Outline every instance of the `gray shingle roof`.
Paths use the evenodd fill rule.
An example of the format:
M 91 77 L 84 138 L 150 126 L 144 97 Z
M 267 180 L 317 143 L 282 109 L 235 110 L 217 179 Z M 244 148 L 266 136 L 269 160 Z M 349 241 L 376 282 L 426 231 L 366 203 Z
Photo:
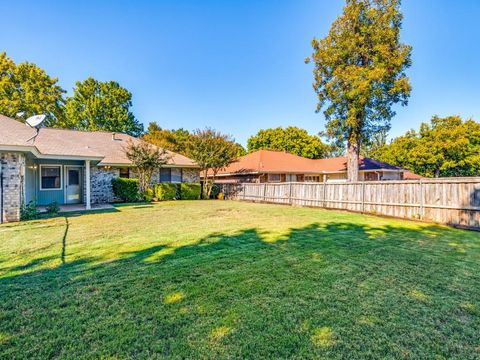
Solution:
M 32 148 L 42 155 L 47 156 L 66 156 L 92 158 L 96 158 L 101 159 L 99 165 L 130 165 L 131 163 L 125 155 L 125 149 L 130 141 L 137 144 L 141 140 L 122 133 L 77 131 L 72 130 L 48 128 L 40 128 L 37 136 L 35 130 L 27 125 L 5 116 L 0 115 L 0 146 L 25 147 Z M 196 167 L 194 161 L 182 155 L 167 150 L 168 164 L 174 166 Z

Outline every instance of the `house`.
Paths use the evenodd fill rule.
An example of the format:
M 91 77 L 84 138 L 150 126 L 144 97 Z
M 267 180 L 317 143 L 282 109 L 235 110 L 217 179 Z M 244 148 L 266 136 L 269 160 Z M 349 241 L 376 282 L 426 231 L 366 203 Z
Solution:
M 423 178 L 423 177 L 409 170 L 406 170 L 404 173 L 403 179 L 406 180 L 419 180 Z
M 47 205 L 53 202 L 60 204 L 84 204 L 87 210 L 93 204 L 115 202 L 111 183 L 112 179 L 118 177 L 134 177 L 132 164 L 125 155 L 125 149 L 130 142 L 137 143 L 141 140 L 122 133 L 77 131 L 61 129 L 45 128 L 36 129 L 8 117 L 0 115 L 0 221 L 19 221 L 21 205 L 34 200 L 37 205 Z M 168 162 L 154 176 L 156 182 L 199 182 L 199 170 L 194 161 L 182 155 L 167 151 Z
M 219 172 L 216 181 L 218 183 L 228 183 L 251 182 L 259 183 L 270 182 L 341 182 L 347 180 L 347 161 L 346 157 L 339 157 L 323 159 L 310 159 L 291 154 L 286 152 L 267 150 L 260 150 L 241 157 L 238 160 Z M 368 158 L 360 157 L 359 168 L 359 180 L 364 181 L 389 180 L 398 180 L 403 179 L 403 174 L 405 170 L 392 165 Z M 207 176 L 212 176 L 210 171 Z

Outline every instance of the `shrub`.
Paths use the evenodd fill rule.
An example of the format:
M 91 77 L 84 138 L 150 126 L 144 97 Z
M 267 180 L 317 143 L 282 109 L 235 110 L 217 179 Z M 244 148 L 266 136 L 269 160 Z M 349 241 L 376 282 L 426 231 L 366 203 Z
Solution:
M 122 201 L 127 202 L 135 202 L 140 200 L 139 191 L 139 184 L 138 179 L 120 178 L 113 178 L 112 181 L 112 186 L 114 195 Z
M 154 190 L 150 188 L 149 188 L 144 192 L 143 196 L 145 201 L 147 202 L 151 202 L 153 200 L 154 196 Z
M 217 199 L 222 200 L 226 199 L 225 198 L 225 194 L 222 192 L 220 192 L 217 197 Z
M 212 199 L 216 199 L 218 196 L 221 190 L 219 185 L 215 184 L 212 187 L 210 198 Z
M 199 200 L 201 195 L 201 185 L 198 183 L 181 183 L 180 186 L 180 198 L 183 200 Z
M 27 204 L 22 204 L 20 216 L 21 220 L 32 220 L 37 218 L 38 216 L 38 212 L 36 207 L 36 203 L 32 201 L 31 201 Z
M 57 202 L 55 201 L 46 206 L 46 213 L 51 215 L 58 214 L 60 210 L 60 208 Z
M 158 201 L 173 200 L 177 199 L 178 198 L 177 193 L 177 184 L 171 183 L 160 183 L 155 185 L 154 189 L 155 197 L 156 197 Z

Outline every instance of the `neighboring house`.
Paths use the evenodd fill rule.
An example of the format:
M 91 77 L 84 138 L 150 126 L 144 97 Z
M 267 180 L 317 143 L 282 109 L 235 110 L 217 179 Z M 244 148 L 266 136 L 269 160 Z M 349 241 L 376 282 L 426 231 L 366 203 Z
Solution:
M 260 150 L 241 157 L 235 162 L 231 164 L 217 174 L 216 183 L 223 183 L 254 182 L 256 183 L 273 182 L 341 182 L 347 180 L 347 176 L 346 157 L 341 157 L 322 159 L 310 159 L 291 154 L 285 152 L 266 150 Z M 398 180 L 403 179 L 403 174 L 405 170 L 392 165 L 364 157 L 360 157 L 359 170 L 359 181 Z
M 423 177 L 409 170 L 406 170 L 404 173 L 403 179 L 406 180 L 419 180 L 423 178 Z
M 132 165 L 124 153 L 129 141 L 137 143 L 141 140 L 122 133 L 78 131 L 48 128 L 40 128 L 39 131 L 13 119 L 0 115 L 0 221 L 19 221 L 21 204 L 35 201 L 37 205 L 47 205 L 53 202 L 60 204 L 84 204 L 88 210 L 92 204 L 115 202 L 111 182 L 116 177 L 134 177 Z M 199 182 L 199 170 L 193 160 L 179 154 L 167 152 L 168 163 L 154 175 L 154 182 Z

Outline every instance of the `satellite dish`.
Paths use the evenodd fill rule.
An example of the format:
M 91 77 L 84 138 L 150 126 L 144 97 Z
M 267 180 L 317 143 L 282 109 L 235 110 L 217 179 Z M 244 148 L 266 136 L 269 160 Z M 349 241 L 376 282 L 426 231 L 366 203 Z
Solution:
M 26 124 L 33 128 L 38 128 L 42 123 L 45 119 L 46 115 L 42 115 L 44 114 L 40 115 L 35 115 L 30 117 L 26 120 Z

